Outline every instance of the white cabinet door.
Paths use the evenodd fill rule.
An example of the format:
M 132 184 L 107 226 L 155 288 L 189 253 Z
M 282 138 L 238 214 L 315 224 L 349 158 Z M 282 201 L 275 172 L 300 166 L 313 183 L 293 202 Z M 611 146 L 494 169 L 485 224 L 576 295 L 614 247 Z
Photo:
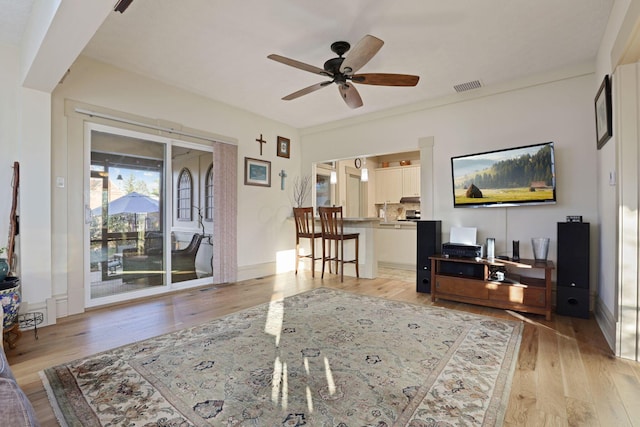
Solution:
M 380 226 L 376 231 L 376 245 L 378 252 L 378 262 L 399 268 L 412 266 L 415 269 L 416 261 L 417 233 L 416 228 L 395 228 L 392 226 Z
M 375 184 L 375 203 L 380 204 L 387 202 L 392 203 L 399 203 L 400 199 L 402 196 L 402 185 L 403 179 L 402 170 L 396 168 L 390 169 L 378 169 L 374 172 L 376 177 Z
M 420 197 L 420 166 L 405 166 L 402 170 L 402 197 Z

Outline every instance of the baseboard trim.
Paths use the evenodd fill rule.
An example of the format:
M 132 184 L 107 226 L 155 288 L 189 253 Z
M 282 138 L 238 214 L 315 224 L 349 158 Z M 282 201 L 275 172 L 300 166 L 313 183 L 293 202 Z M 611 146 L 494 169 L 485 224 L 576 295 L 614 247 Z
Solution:
M 594 314 L 596 321 L 602 332 L 604 337 L 612 351 L 616 354 L 616 339 L 617 323 L 615 318 L 598 296 L 596 296 L 594 306 Z
M 273 275 L 277 273 L 277 267 L 275 262 L 270 262 L 266 263 L 256 264 L 244 266 L 239 266 L 237 270 L 237 281 L 241 281 L 246 280 Z
M 388 268 L 395 269 L 412 271 L 416 271 L 416 265 L 414 264 L 408 264 L 400 263 L 388 262 L 378 261 L 378 268 Z

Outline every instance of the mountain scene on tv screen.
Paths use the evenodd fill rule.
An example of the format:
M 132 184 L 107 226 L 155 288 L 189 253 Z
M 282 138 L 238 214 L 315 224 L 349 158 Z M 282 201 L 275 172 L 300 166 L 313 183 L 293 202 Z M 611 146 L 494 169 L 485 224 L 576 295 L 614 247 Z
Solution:
M 461 159 L 454 159 L 454 173 L 464 173 L 454 177 L 455 204 L 511 203 L 545 201 L 554 199 L 554 186 L 552 149 L 550 145 L 545 146 L 524 148 L 515 152 L 507 152 L 508 156 L 503 152 L 490 153 Z

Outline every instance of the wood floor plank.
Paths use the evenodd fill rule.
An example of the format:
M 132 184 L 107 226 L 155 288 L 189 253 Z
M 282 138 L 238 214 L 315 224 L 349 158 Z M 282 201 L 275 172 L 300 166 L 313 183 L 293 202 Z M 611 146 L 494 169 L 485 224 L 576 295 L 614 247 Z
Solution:
M 522 426 L 526 424 L 527 420 L 531 418 L 536 411 L 537 402 L 537 398 L 536 374 L 533 370 L 516 368 L 513 379 L 507 411 L 505 417 L 505 425 L 510 426 Z
M 571 325 L 563 322 L 558 322 L 556 327 L 557 331 L 556 335 L 560 359 L 565 397 L 571 398 L 582 402 L 589 403 L 593 401 L 588 384 L 584 365 L 580 353 L 580 349 L 576 338 L 574 334 L 574 330 Z
M 566 419 L 566 410 L 562 371 L 556 336 L 555 331 L 545 329 L 539 331 L 539 346 L 537 366 L 537 389 L 540 390 L 537 397 L 537 408 L 539 412 L 555 417 Z
M 624 374 L 619 372 L 614 372 L 612 375 L 614 383 L 618 391 L 629 419 L 632 425 L 640 426 L 640 405 L 637 398 L 640 396 L 640 385 L 636 377 L 633 375 Z
M 600 425 L 595 408 L 592 402 L 584 401 L 569 397 L 566 399 L 567 417 L 567 423 L 569 427 L 596 427 Z
M 518 361 L 518 369 L 531 371 L 535 370 L 538 357 L 538 340 L 539 336 L 538 329 L 530 325 L 525 325 L 521 341 L 520 350 Z
M 585 366 L 586 376 L 593 399 L 593 404 L 601 424 L 621 427 L 634 425 L 628 415 L 619 391 L 612 376 L 623 362 L 620 361 L 607 355 L 603 356 L 598 349 L 588 344 L 581 353 Z
M 208 286 L 91 310 L 81 314 L 59 319 L 57 324 L 40 329 L 38 341 L 31 331 L 25 331 L 15 350 L 5 349 L 14 374 L 32 402 L 43 427 L 58 426 L 38 374 L 42 369 L 147 338 L 193 326 L 233 312 L 323 286 L 356 293 L 431 306 L 430 295 L 415 292 L 415 282 L 389 278 L 371 280 L 346 277 L 342 284 L 336 275 L 325 275 L 325 279 L 313 278 L 308 270 L 302 270 L 297 274 L 287 273 L 230 284 Z M 594 319 L 576 319 L 555 315 L 551 321 L 545 321 L 544 316 L 511 314 L 507 311 L 439 300 L 435 306 L 525 322 L 517 366 L 514 372 L 504 426 L 510 427 L 533 426 L 624 426 L 638 424 L 640 416 L 636 402 L 640 391 L 640 364 L 614 358 Z M 581 359 L 584 379 L 580 379 L 580 368 L 568 365 L 577 358 Z

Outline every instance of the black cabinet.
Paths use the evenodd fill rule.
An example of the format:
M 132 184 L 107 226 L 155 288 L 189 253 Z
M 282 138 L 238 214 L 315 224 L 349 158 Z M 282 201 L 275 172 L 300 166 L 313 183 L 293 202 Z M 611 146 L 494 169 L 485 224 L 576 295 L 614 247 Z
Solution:
M 557 296 L 556 313 L 563 315 L 585 318 L 589 318 L 589 279 L 590 223 L 568 223 L 558 223 L 557 236 Z
M 431 293 L 431 261 L 429 258 L 434 255 L 440 253 L 441 249 L 441 220 L 425 220 L 417 222 L 417 258 L 416 262 L 417 270 L 416 274 L 417 286 L 417 292 Z

